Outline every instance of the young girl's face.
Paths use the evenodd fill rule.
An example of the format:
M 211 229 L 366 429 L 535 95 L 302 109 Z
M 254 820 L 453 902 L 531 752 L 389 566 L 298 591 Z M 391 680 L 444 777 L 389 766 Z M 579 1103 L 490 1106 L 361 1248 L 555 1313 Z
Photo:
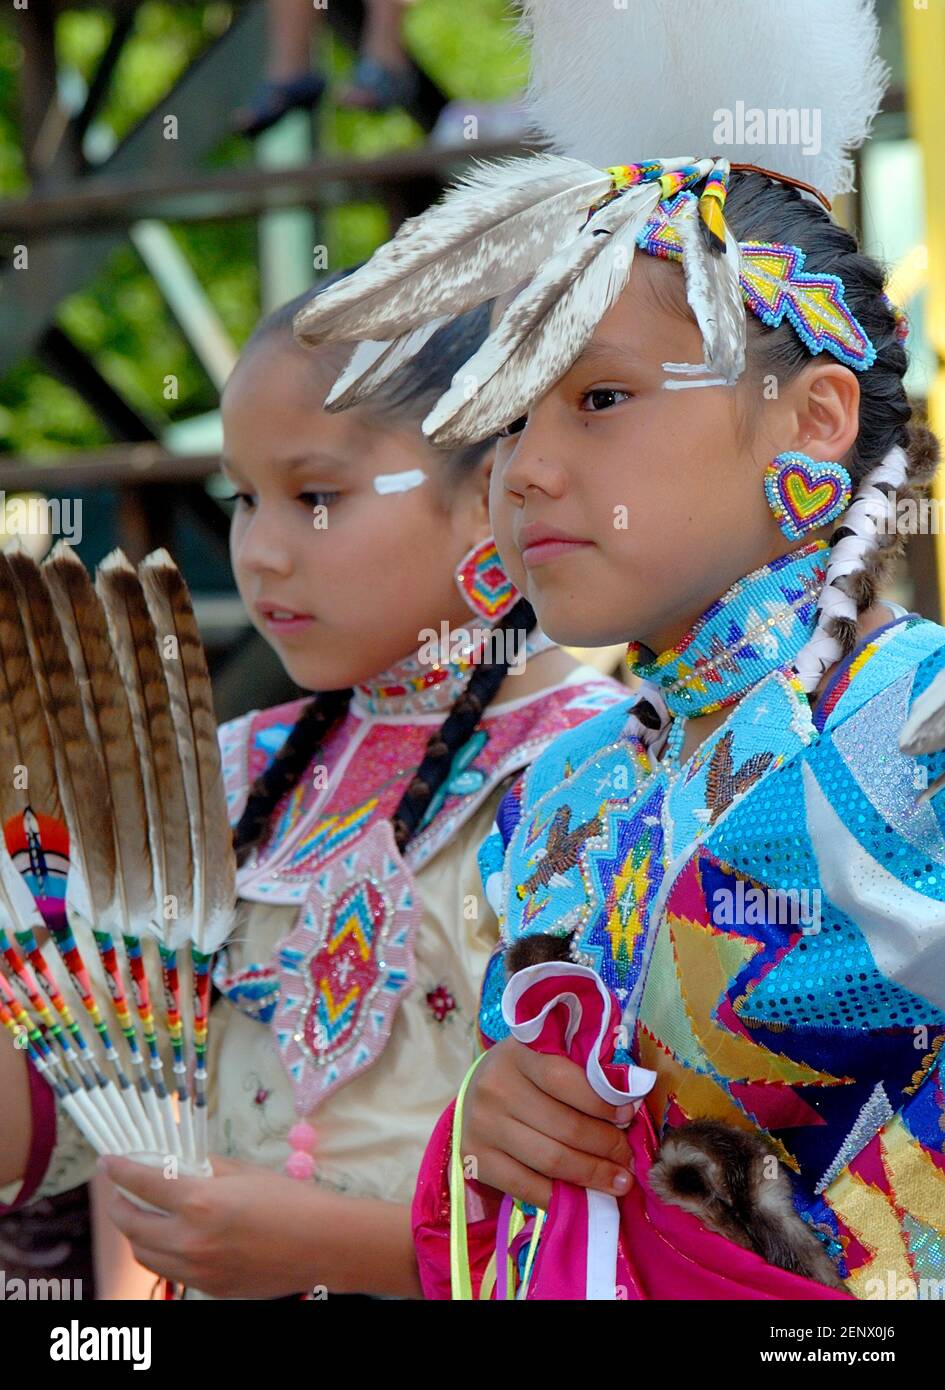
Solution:
M 333 415 L 320 408 L 339 367 L 338 353 L 305 351 L 285 334 L 274 334 L 240 360 L 223 392 L 224 472 L 238 497 L 231 529 L 231 555 L 237 586 L 254 625 L 273 646 L 294 682 L 306 689 L 340 689 L 377 674 L 419 647 L 422 628 L 438 628 L 442 619 L 459 628 L 470 619 L 451 572 L 467 549 L 488 533 L 484 475 L 465 481 L 447 507 L 440 484 L 443 456 L 425 444 L 417 426 L 388 429 L 359 408 Z M 419 469 L 426 478 L 417 485 L 403 487 Z
M 667 390 L 664 363 L 701 363 L 702 339 L 694 320 L 673 306 L 680 300 L 681 267 L 638 254 L 627 290 L 602 320 L 590 343 L 568 372 L 530 411 L 523 427 L 499 439 L 489 495 L 493 529 L 510 577 L 532 602 L 543 630 L 560 643 L 593 646 L 639 639 L 658 652 L 677 642 L 706 607 L 734 581 L 788 549 L 763 492 L 763 470 L 779 451 L 804 447 L 810 417 L 797 410 L 795 395 L 757 410 L 748 393 L 763 394 L 745 378 L 736 386 Z M 752 417 L 751 438 L 743 425 Z

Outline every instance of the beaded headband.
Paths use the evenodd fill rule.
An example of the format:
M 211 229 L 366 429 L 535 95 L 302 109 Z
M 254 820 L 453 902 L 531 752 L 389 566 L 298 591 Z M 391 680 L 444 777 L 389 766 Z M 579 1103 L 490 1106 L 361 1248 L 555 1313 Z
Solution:
M 813 356 L 825 350 L 856 371 L 866 371 L 876 359 L 876 348 L 845 302 L 842 279 L 833 275 L 804 273 L 805 252 L 795 245 L 749 241 L 737 243 L 740 260 L 739 283 L 748 308 L 769 327 L 778 327 L 786 317 Z M 659 160 L 608 168 L 614 189 L 592 208 L 589 215 L 636 184 L 657 179 L 663 196 L 655 211 L 637 237 L 638 246 L 649 254 L 682 263 L 685 252 L 679 220 L 694 205 L 711 249 L 724 255 L 726 244 L 724 213 L 730 167 L 726 160 L 717 161 L 706 179 L 699 199 L 687 187 L 704 176 L 701 163 L 667 172 Z
M 302 343 L 349 342 L 357 346 L 325 402 L 326 409 L 345 409 L 369 397 L 423 349 L 440 324 L 490 299 L 511 295 L 504 314 L 475 353 L 461 366 L 422 424 L 423 434 L 436 445 L 452 449 L 486 439 L 528 411 L 572 367 L 628 284 L 637 250 L 681 261 L 687 298 L 702 337 L 702 361 L 664 364 L 668 387 L 736 384 L 746 367 L 747 308 L 770 327 L 788 321 L 812 354 L 827 351 L 857 372 L 869 369 L 877 349 L 852 313 L 839 278 L 806 271 L 804 249 L 789 244 L 736 241 L 724 217 L 731 169 L 744 168 L 796 185 L 824 201 L 853 187 L 852 151 L 866 138 L 887 81 L 872 0 L 792 0 L 790 21 L 781 0 L 726 0 L 713 5 L 680 5 L 678 0 L 636 0 L 632 5 L 575 5 L 573 0 L 521 0 L 531 45 L 529 100 L 534 126 L 554 149 L 521 159 L 474 164 L 428 212 L 407 220 L 365 266 L 308 302 L 294 322 Z M 817 149 L 768 122 L 762 139 L 718 130 L 719 102 L 735 90 L 749 110 L 763 115 L 818 112 Z M 688 155 L 603 167 L 611 149 L 726 150 L 731 160 Z M 700 54 L 678 83 L 680 54 Z M 759 63 L 759 41 L 772 47 Z

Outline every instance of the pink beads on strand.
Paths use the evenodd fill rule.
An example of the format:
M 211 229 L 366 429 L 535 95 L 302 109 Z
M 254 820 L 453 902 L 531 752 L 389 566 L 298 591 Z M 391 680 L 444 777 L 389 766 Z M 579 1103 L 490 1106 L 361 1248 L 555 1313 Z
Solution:
M 313 1154 L 317 1136 L 315 1130 L 304 1121 L 300 1121 L 291 1128 L 288 1134 L 288 1141 L 293 1150 L 285 1164 L 285 1171 L 287 1175 L 302 1181 L 310 1180 L 314 1175 L 316 1166 Z

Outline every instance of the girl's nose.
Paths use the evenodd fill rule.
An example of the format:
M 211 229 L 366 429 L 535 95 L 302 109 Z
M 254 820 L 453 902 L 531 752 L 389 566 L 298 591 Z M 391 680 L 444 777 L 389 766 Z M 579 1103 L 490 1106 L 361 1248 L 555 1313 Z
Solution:
M 257 504 L 257 508 L 248 520 L 238 541 L 234 559 L 244 570 L 257 573 L 266 572 L 286 575 L 292 571 L 293 567 L 285 522 L 280 523 L 271 510 Z
M 529 412 L 524 428 L 513 436 L 514 448 L 505 461 L 502 471 L 502 484 L 508 492 L 524 496 L 528 488 L 536 488 L 553 496 L 560 496 L 566 489 L 566 471 L 560 462 L 561 442 L 551 427 L 550 412 L 539 407 Z

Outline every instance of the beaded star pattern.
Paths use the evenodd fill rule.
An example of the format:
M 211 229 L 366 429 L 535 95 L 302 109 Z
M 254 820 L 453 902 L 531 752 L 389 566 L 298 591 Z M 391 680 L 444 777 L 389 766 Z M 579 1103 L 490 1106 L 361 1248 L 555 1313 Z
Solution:
M 675 715 L 696 716 L 716 711 L 736 701 L 775 666 L 790 663 L 814 632 L 818 597 L 825 581 L 827 542 L 818 541 L 781 556 L 735 583 L 701 615 L 688 634 L 675 646 L 648 660 L 644 658 L 651 650 L 639 642 L 630 642 L 625 661 L 634 674 L 660 686 L 668 710 Z

